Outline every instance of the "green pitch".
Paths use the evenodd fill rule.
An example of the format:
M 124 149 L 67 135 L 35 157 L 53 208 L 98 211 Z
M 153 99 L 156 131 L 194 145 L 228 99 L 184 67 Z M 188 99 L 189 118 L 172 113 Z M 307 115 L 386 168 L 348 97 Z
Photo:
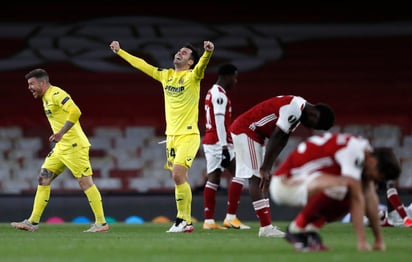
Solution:
M 386 252 L 357 252 L 355 237 L 351 224 L 334 223 L 326 226 L 321 233 L 325 244 L 332 249 L 327 252 L 297 253 L 292 248 L 283 238 L 258 238 L 258 224 L 254 222 L 247 222 L 253 228 L 249 230 L 234 230 L 206 231 L 202 229 L 202 223 L 195 223 L 195 233 L 165 233 L 171 224 L 155 224 L 151 223 L 137 224 L 111 223 L 111 231 L 104 233 L 82 233 L 90 225 L 69 223 L 61 224 L 41 224 L 38 232 L 28 232 L 14 229 L 7 223 L 0 223 L 0 262 L 43 262 L 47 261 L 68 262 L 86 261 L 90 262 L 111 261 L 144 261 L 190 262 L 207 261 L 232 261 L 236 262 L 245 261 L 257 262 L 262 261 L 284 262 L 301 261 L 308 262 L 331 261 L 354 262 L 365 261 L 372 262 L 411 261 L 412 239 L 412 229 L 404 228 L 383 228 L 387 248 Z M 286 228 L 287 222 L 275 222 L 282 229 Z M 370 229 L 368 228 L 369 240 L 372 239 Z

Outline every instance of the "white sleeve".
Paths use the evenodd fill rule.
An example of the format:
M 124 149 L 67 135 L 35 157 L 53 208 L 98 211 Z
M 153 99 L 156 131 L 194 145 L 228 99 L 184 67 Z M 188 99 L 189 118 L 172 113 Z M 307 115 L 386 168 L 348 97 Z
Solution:
M 219 141 L 222 146 L 228 145 L 227 144 L 227 132 L 225 126 L 225 120 L 226 108 L 228 101 L 227 97 L 224 93 L 220 92 L 214 92 L 212 98 L 213 107 L 215 120 L 216 130 Z
M 216 130 L 219 141 L 222 147 L 227 145 L 227 134 L 224 123 L 225 122 L 225 118 L 224 115 L 220 114 L 216 114 L 215 116 Z
M 303 101 L 297 100 L 299 101 L 293 101 L 289 104 L 282 106 L 279 110 L 279 115 L 276 124 L 282 131 L 288 134 L 292 132 L 296 129 L 300 122 L 301 112 L 302 103 L 305 103 L 304 99 Z
M 226 108 L 228 101 L 227 96 L 220 92 L 213 93 L 212 100 L 214 112 L 215 115 L 219 115 L 220 114 L 224 116 L 226 112 Z
M 348 143 L 347 146 L 339 150 L 335 153 L 335 157 L 336 161 L 340 164 L 341 168 L 341 172 L 343 176 L 348 176 L 360 181 L 364 165 L 365 155 L 365 150 L 370 150 L 371 148 L 368 141 L 365 139 L 361 139 L 351 138 Z

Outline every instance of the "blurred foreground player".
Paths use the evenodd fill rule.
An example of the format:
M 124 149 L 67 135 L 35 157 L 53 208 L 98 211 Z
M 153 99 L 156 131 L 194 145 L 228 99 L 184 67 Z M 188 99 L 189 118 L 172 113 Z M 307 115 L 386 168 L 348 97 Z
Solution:
M 327 223 L 339 220 L 350 211 L 352 223 L 357 237 L 357 248 L 362 251 L 371 249 L 365 234 L 364 216 L 368 217 L 374 237 L 372 248 L 376 250 L 384 250 L 385 246 L 378 215 L 379 202 L 375 183 L 384 181 L 397 179 L 400 174 L 400 165 L 392 150 L 387 148 L 372 148 L 368 140 L 361 137 L 341 133 L 333 134 L 328 132 L 321 135 L 313 136 L 298 145 L 279 167 L 272 178 L 270 186 L 270 193 L 274 202 L 280 205 L 297 206 L 304 207 L 288 227 L 285 238 L 297 251 L 316 251 L 329 250 L 324 246 L 318 231 Z

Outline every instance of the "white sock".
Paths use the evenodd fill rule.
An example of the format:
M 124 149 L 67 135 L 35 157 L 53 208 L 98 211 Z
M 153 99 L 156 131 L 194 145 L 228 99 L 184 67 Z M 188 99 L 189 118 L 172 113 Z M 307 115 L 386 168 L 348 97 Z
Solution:
M 236 218 L 236 214 L 226 214 L 226 218 L 224 219 L 231 220 L 232 220 Z
M 213 219 L 205 219 L 205 221 L 203 221 L 207 224 L 214 224 L 215 222 L 215 220 Z

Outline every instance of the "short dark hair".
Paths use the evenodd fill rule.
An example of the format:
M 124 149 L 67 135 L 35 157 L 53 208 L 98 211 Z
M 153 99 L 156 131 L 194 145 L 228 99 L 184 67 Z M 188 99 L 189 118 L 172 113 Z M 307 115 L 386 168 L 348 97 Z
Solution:
M 220 66 L 218 70 L 218 74 L 223 76 L 228 75 L 234 75 L 238 69 L 237 68 L 237 67 L 232 64 L 228 63 L 229 64 L 224 64 Z
M 38 79 L 42 79 L 40 78 L 47 80 L 45 81 L 49 81 L 49 77 L 47 71 L 43 69 L 39 68 L 38 68 L 31 71 L 25 75 L 25 79 L 27 80 L 33 77 L 37 78 Z
M 186 48 L 190 49 L 192 51 L 191 58 L 194 62 L 190 68 L 193 69 L 198 62 L 199 60 L 199 53 L 197 49 L 198 48 L 195 48 L 192 44 L 188 43 L 187 43 L 183 46 Z
M 322 103 L 319 103 L 315 105 L 315 109 L 316 108 L 320 111 L 319 120 L 315 128 L 315 129 L 320 130 L 328 130 L 334 125 L 335 121 L 335 115 L 334 111 L 331 107 L 327 105 Z
M 382 178 L 386 181 L 387 180 L 395 180 L 399 178 L 401 171 L 401 167 L 398 159 L 392 149 L 387 147 L 379 147 L 374 149 L 372 153 L 378 160 L 378 168 L 380 173 L 385 177 Z

